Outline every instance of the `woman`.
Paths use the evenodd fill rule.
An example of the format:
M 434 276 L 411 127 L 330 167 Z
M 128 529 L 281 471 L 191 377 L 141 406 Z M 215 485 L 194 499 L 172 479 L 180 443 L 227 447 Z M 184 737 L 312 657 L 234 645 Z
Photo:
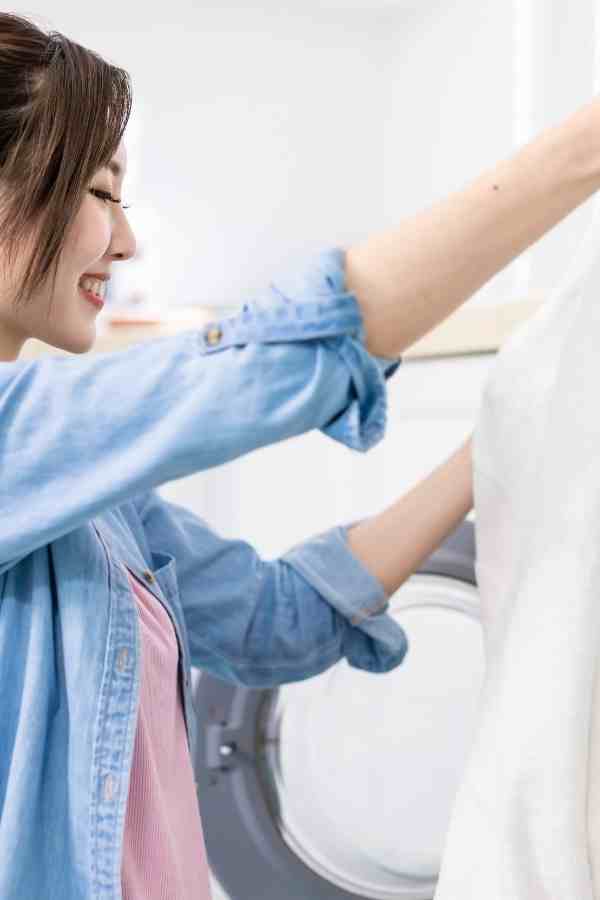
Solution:
M 0 685 L 0 896 L 5 900 L 118 900 L 200 900 L 210 893 L 190 752 L 196 738 L 190 696 L 190 665 L 245 685 L 263 687 L 310 678 L 345 657 L 351 665 L 376 673 L 398 666 L 408 649 L 404 632 L 387 613 L 387 599 L 472 508 L 470 441 L 389 509 L 351 527 L 340 526 L 309 539 L 275 561 L 263 561 L 247 542 L 219 538 L 197 515 L 158 496 L 157 486 L 314 428 L 361 452 L 383 437 L 386 411 L 385 380 L 399 367 L 401 351 L 447 316 L 490 277 L 600 186 L 598 102 L 594 102 L 443 203 L 358 247 L 322 253 L 291 292 L 280 285 L 235 316 L 206 328 L 139 344 L 121 353 L 85 355 L 94 345 L 97 294 L 115 266 L 133 257 L 136 243 L 119 200 L 127 163 L 122 137 L 132 103 L 128 75 L 62 35 L 47 34 L 26 19 L 0 14 L 0 413 Z M 18 353 L 31 336 L 75 354 L 23 362 Z

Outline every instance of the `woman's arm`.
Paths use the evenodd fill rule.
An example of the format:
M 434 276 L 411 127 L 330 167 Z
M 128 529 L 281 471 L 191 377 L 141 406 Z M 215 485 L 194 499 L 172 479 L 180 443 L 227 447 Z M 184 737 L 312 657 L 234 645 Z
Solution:
M 192 510 L 164 499 L 154 489 L 121 506 L 151 567 L 159 565 L 170 574 L 161 581 L 174 605 L 180 606 L 185 623 L 183 661 L 226 681 L 256 688 L 267 688 L 316 676 L 344 658 L 350 666 L 374 673 L 387 672 L 401 663 L 408 649 L 408 640 L 402 627 L 388 612 L 382 585 L 359 562 L 348 547 L 345 527 L 336 526 L 306 539 L 276 559 L 264 560 L 250 543 L 239 538 L 223 538 Z
M 363 322 L 355 299 L 343 290 L 342 253 L 336 249 L 320 255 L 283 296 L 280 280 L 239 314 L 211 326 L 136 344 L 120 352 L 0 363 L 0 575 L 20 559 L 133 496 L 180 477 L 217 466 L 261 447 L 319 428 L 331 438 L 363 452 L 381 440 L 385 429 L 386 379 L 398 366 L 369 356 L 359 336 Z
M 346 284 L 363 309 L 367 349 L 380 356 L 397 356 L 450 315 L 492 277 L 600 188 L 600 99 L 595 99 L 558 125 L 547 129 L 512 156 L 479 176 L 465 188 L 389 230 L 370 236 L 366 241 L 348 249 L 346 256 Z
M 381 513 L 348 529 L 348 543 L 351 550 L 368 571 L 381 582 L 388 596 L 392 595 L 402 584 L 460 523 L 473 505 L 471 446 L 471 436 L 453 454 L 408 492 Z

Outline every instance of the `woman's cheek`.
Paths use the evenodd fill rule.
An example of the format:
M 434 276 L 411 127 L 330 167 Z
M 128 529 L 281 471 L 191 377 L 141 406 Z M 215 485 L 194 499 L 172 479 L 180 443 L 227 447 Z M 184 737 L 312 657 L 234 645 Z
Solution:
M 111 238 L 111 231 L 109 217 L 106 211 L 99 209 L 88 213 L 77 222 L 75 244 L 77 254 L 87 259 L 99 259 L 107 252 Z

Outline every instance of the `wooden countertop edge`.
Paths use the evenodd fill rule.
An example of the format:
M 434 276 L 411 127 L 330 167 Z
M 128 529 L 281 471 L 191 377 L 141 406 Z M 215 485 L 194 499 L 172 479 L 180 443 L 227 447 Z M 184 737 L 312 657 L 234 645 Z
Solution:
M 404 359 L 413 359 L 493 352 L 498 350 L 513 330 L 525 322 L 541 306 L 540 298 L 506 303 L 500 306 L 463 306 L 423 338 L 413 344 L 402 355 Z M 105 323 L 99 333 L 93 348 L 90 352 L 109 352 L 125 348 L 131 344 L 179 333 L 186 330 L 201 329 L 207 322 L 218 320 L 218 314 L 214 309 L 200 308 L 187 317 L 155 324 L 112 325 Z M 72 355 L 65 351 L 52 347 L 36 339 L 30 339 L 24 347 L 18 359 L 30 359 L 45 355 Z

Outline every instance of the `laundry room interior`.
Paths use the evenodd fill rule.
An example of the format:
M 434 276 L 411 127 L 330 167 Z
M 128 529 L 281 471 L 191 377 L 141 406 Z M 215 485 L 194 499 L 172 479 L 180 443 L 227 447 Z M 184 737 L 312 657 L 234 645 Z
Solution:
M 54 0 L 39 7 L 14 7 L 98 51 L 131 74 L 135 100 L 125 135 L 129 163 L 123 191 L 138 253 L 113 273 L 91 353 L 119 352 L 134 344 L 220 323 L 290 272 L 303 272 L 324 250 L 350 247 L 425 210 L 513 153 L 597 94 L 600 86 L 600 4 L 585 0 L 569 5 L 553 0 L 425 2 L 414 0 L 300 0 L 249 2 L 105 3 L 99 8 L 69 0 Z M 360 670 L 342 659 L 316 676 L 275 687 L 252 689 L 193 669 L 198 734 L 194 767 L 214 900 L 429 900 L 434 897 L 455 796 L 472 744 L 485 668 L 477 573 L 477 503 L 455 530 L 389 599 L 389 613 L 405 629 L 411 649 L 400 666 L 382 674 Z M 312 535 L 371 518 L 423 480 L 474 431 L 500 348 L 556 293 L 598 211 L 592 197 L 506 266 L 435 328 L 403 350 L 400 368 L 387 382 L 386 435 L 366 453 L 356 451 L 314 429 L 158 487 L 162 497 L 192 510 L 225 538 L 249 542 L 265 560 L 274 560 Z M 63 352 L 33 339 L 23 348 L 23 360 Z

